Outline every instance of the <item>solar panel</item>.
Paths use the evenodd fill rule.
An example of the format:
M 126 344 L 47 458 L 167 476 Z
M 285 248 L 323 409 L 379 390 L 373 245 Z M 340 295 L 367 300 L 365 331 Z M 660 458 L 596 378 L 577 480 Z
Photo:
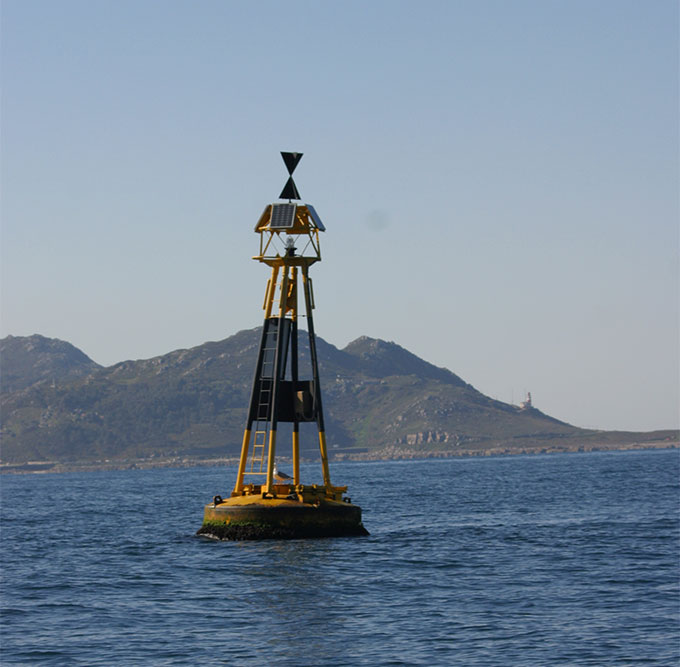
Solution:
M 317 213 L 312 205 L 306 204 L 309 214 L 313 221 L 315 226 L 321 231 L 326 231 L 325 227 Z
M 272 204 L 272 212 L 269 227 L 272 229 L 287 229 L 293 227 L 296 213 L 296 205 L 294 204 L 282 203 L 284 204 Z

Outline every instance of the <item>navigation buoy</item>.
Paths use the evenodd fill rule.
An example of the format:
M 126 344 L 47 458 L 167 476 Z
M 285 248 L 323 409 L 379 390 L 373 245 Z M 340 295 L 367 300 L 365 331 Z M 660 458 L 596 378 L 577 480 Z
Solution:
M 266 288 L 263 308 L 265 314 L 235 487 L 228 499 L 217 496 L 205 507 L 203 523 L 197 534 L 218 539 L 281 539 L 369 535 L 361 521 L 361 508 L 346 498 L 347 486 L 333 486 L 330 477 L 313 318 L 314 300 L 309 268 L 321 259 L 319 233 L 326 230 L 312 205 L 292 203 L 301 198 L 291 176 L 303 154 L 282 152 L 289 176 L 280 197 L 289 201 L 270 204 L 266 207 L 255 228 L 260 237 L 260 253 L 252 258 L 272 268 Z M 317 425 L 323 484 L 302 484 L 300 476 L 300 423 L 311 422 Z M 278 423 L 292 423 L 292 477 L 278 470 L 276 464 Z M 312 378 L 299 378 L 298 335 L 298 316 L 306 316 Z M 304 311 L 298 312 L 299 294 L 304 305 Z

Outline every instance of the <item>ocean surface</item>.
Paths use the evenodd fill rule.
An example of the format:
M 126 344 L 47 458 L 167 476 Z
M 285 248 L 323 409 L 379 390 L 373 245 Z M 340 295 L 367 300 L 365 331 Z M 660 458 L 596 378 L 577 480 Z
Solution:
M 370 537 L 287 541 L 219 542 L 193 536 L 201 523 L 203 507 L 216 493 L 227 496 L 235 478 L 235 468 L 200 468 L 5 476 L 0 479 L 2 560 L 0 660 L 1 665 L 379 665 L 674 665 L 680 664 L 680 450 L 639 451 L 330 465 L 333 483 L 349 485 L 351 498 L 362 507 Z M 319 482 L 321 474 L 316 465 L 303 467 L 303 482 Z

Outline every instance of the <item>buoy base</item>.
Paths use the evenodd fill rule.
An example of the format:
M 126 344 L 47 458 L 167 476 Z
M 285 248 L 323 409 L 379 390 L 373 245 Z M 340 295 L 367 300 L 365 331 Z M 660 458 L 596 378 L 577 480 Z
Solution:
M 203 524 L 196 534 L 216 539 L 228 540 L 293 539 L 350 536 L 364 536 L 369 534 L 361 522 L 361 508 L 351 503 L 328 499 L 317 499 L 315 503 L 308 503 L 289 497 L 265 497 L 261 495 L 244 495 L 222 500 L 216 497 L 217 501 L 205 506 Z

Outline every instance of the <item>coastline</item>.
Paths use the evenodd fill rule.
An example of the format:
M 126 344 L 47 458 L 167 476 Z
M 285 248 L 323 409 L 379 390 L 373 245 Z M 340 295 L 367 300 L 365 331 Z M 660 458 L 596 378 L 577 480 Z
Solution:
M 544 445 L 515 447 L 500 446 L 488 448 L 445 450 L 428 450 L 404 449 L 391 446 L 369 452 L 337 454 L 330 462 L 367 462 L 481 457 L 615 451 L 627 451 L 657 449 L 680 449 L 680 440 L 662 441 L 657 440 L 628 443 L 609 443 Z M 239 457 L 201 458 L 176 456 L 141 459 L 124 459 L 118 460 L 61 462 L 51 461 L 35 461 L 14 464 L 0 463 L 0 474 L 34 474 L 136 470 L 143 470 L 161 468 L 190 468 L 201 467 L 238 466 Z M 316 459 L 302 459 L 303 462 L 312 462 Z M 281 457 L 281 462 L 287 462 L 287 457 Z

